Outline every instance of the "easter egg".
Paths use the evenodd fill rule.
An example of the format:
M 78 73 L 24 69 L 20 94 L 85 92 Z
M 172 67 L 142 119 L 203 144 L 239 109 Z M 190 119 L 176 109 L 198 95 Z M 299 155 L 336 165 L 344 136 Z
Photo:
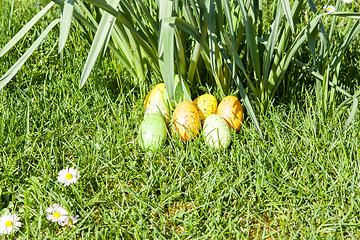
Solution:
M 237 132 L 240 128 L 242 124 L 243 120 L 243 110 L 241 106 L 240 101 L 234 96 L 227 96 L 220 102 L 217 108 L 217 112 L 216 113 L 225 119 L 231 128 L 236 129 Z
M 209 115 L 214 114 L 216 113 L 217 107 L 217 101 L 215 97 L 213 95 L 209 94 L 204 94 L 193 100 L 193 103 L 197 109 L 199 113 L 199 116 L 202 123 Z
M 187 101 L 183 101 L 177 105 L 174 111 L 172 121 L 172 129 L 173 133 L 177 134 L 178 133 L 183 141 L 187 141 L 191 139 L 196 137 L 198 133 L 200 125 L 199 120 L 199 114 L 196 108 L 191 102 Z
M 220 116 L 216 114 L 212 114 L 206 118 L 204 122 L 203 135 L 205 144 L 208 146 L 218 149 L 222 148 L 226 148 L 230 145 L 231 141 L 231 135 L 229 126 L 223 117 Z
M 182 85 L 179 79 L 178 75 L 175 75 L 175 80 L 174 78 L 175 84 L 175 94 L 174 99 L 170 99 L 169 96 L 168 92 L 166 88 L 164 88 L 163 97 L 165 103 L 172 109 L 174 109 L 180 102 L 184 101 L 188 101 L 190 99 L 187 99 L 186 95 L 182 87 Z M 191 93 L 189 88 L 186 82 L 184 80 L 183 83 L 187 92 L 191 98 Z
M 148 150 L 153 151 L 160 149 L 164 144 L 166 140 L 167 132 L 166 125 L 164 120 L 162 116 L 158 113 L 152 113 L 148 115 L 147 115 L 142 122 L 139 129 L 139 144 L 144 150 Z
M 159 99 L 156 99 L 152 101 L 151 102 L 148 106 L 145 111 L 144 118 L 146 118 L 146 116 L 152 113 L 159 113 L 165 118 L 166 122 L 169 122 L 170 118 L 169 110 L 168 109 L 165 103 Z
M 147 95 L 144 104 L 144 108 L 148 107 L 148 106 L 152 101 L 157 99 L 159 100 L 163 100 L 163 95 L 164 83 L 159 83 L 161 84 L 158 84 L 154 87 L 152 89 Z

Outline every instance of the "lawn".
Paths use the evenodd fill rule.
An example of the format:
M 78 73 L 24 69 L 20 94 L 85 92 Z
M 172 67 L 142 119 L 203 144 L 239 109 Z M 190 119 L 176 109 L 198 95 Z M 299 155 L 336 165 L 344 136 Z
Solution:
M 0 235 L 3 239 L 360 239 L 360 127 L 358 115 L 344 131 L 347 114 L 339 114 L 330 119 L 323 116 L 312 85 L 308 79 L 301 80 L 294 95 L 276 99 L 271 103 L 267 112 L 255 111 L 263 136 L 260 135 L 249 115 L 245 111 L 245 121 L 239 132 L 232 132 L 232 143 L 226 150 L 217 150 L 207 147 L 201 136 L 184 143 L 169 132 L 165 146 L 156 152 L 146 152 L 138 145 L 138 129 L 143 119 L 145 94 L 161 80 L 154 77 L 139 87 L 110 51 L 98 66 L 96 81 L 94 70 L 83 88 L 79 89 L 79 81 L 91 44 L 80 32 L 71 31 L 64 53 L 64 66 L 62 67 L 57 48 L 59 29 L 55 28 L 15 76 L 0 92 L 0 214 L 13 213 L 19 215 L 22 226 L 11 235 Z M 16 1 L 10 18 L 11 1 L 0 1 L 0 50 L 46 3 L 45 1 Z M 48 24 L 45 20 L 41 22 L 7 54 L 0 58 L 0 76 L 4 75 Z M 48 220 L 46 209 L 55 203 L 61 204 L 69 214 L 78 217 L 75 227 L 63 226 Z M 347 54 L 356 54 L 345 61 L 347 79 L 354 77 L 353 86 L 358 86 L 359 49 L 354 44 Z M 58 172 L 67 167 L 73 167 L 81 173 L 76 183 L 65 186 L 58 181 Z M 59 7 L 50 12 L 49 18 L 59 13 Z M 231 93 L 238 94 L 234 87 Z

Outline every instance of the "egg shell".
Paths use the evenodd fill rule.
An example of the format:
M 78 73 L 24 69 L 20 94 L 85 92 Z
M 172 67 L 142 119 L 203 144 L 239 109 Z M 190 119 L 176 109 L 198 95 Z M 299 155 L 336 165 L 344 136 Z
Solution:
M 205 144 L 208 146 L 218 149 L 222 148 L 226 148 L 230 145 L 231 141 L 231 137 L 230 128 L 225 119 L 220 116 L 216 114 L 212 114 L 206 118 L 204 122 L 203 135 Z
M 144 108 L 148 107 L 149 104 L 154 100 L 158 99 L 163 101 L 163 95 L 164 83 L 160 83 L 153 87 L 151 91 L 148 93 L 144 102 Z
M 204 94 L 193 100 L 193 103 L 197 109 L 199 113 L 199 116 L 202 123 L 209 115 L 214 114 L 216 113 L 217 107 L 217 101 L 215 97 L 213 95 L 209 94 Z
M 147 115 L 142 122 L 139 129 L 139 144 L 144 150 L 148 150 L 153 151 L 160 149 L 164 144 L 166 140 L 167 132 L 166 125 L 162 116 L 158 113 L 152 113 L 148 115 Z
M 243 110 L 239 100 L 234 96 L 227 96 L 218 105 L 216 114 L 217 114 L 224 118 L 227 122 L 231 128 L 236 129 L 237 132 L 240 128 L 242 124 L 243 120 Z
M 146 118 L 146 116 L 152 113 L 158 113 L 165 117 L 167 123 L 168 121 L 169 123 L 170 117 L 169 111 L 165 103 L 159 99 L 156 99 L 152 101 L 151 102 L 148 106 L 145 111 L 144 118 Z
M 175 134 L 179 133 L 181 137 L 182 141 L 187 141 L 191 139 L 196 137 L 199 131 L 200 124 L 199 121 L 199 114 L 196 108 L 191 102 L 187 101 L 183 101 L 177 105 L 174 111 L 172 121 L 172 130 Z

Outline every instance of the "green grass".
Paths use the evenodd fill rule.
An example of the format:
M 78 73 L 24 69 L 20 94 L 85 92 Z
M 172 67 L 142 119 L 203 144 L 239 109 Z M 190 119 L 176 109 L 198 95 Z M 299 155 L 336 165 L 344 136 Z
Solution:
M 0 93 L 0 210 L 19 214 L 23 227 L 9 238 L 29 239 L 204 239 L 356 239 L 360 237 L 359 223 L 360 183 L 360 123 L 354 120 L 347 130 L 342 132 L 346 119 L 346 115 L 330 120 L 322 117 L 313 97 L 304 90 L 300 92 L 305 96 L 293 103 L 272 105 L 267 115 L 258 115 L 261 128 L 265 136 L 261 138 L 248 116 L 242 129 L 234 136 L 231 146 L 224 151 L 215 151 L 207 148 L 200 137 L 189 143 L 180 142 L 169 134 L 165 147 L 155 154 L 144 152 L 137 143 L 137 131 L 144 113 L 143 102 L 145 97 L 124 70 L 110 57 L 105 59 L 98 73 L 98 84 L 94 83 L 94 73 L 84 88 L 78 90 L 78 83 L 90 46 L 83 37 L 75 34 L 71 35 L 66 47 L 64 69 L 61 68 L 56 45 L 54 51 L 50 54 L 59 33 L 54 32 Z M 54 203 L 62 203 L 70 213 L 80 215 L 76 229 L 61 227 L 45 219 L 46 215 L 45 209 Z M 0 58 L 0 75 L 4 74 L 31 43 L 26 37 L 12 53 Z M 77 183 L 65 188 L 57 180 L 58 171 L 68 166 L 72 166 L 80 170 L 81 177 Z M 1 48 L 27 20 L 16 16 L 23 13 L 23 7 L 16 6 L 12 32 L 0 41 Z M 5 17 L 1 17 L 0 31 L 7 32 L 8 22 Z M 37 10 L 32 1 L 31 6 L 28 15 L 34 14 Z M 38 24 L 39 29 L 47 25 Z

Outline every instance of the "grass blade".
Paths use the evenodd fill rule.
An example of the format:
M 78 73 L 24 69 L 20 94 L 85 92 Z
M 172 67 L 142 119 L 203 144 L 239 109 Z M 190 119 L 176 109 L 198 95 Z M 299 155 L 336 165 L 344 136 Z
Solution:
M 84 67 L 80 81 L 79 87 L 82 88 L 85 83 L 86 82 L 91 71 L 100 52 L 103 47 L 111 28 L 114 17 L 109 14 L 108 12 L 104 12 L 103 16 L 102 17 L 98 28 L 96 33 L 89 53 Z M 110 4 L 115 7 L 119 2 L 121 0 L 109 0 Z
M 18 60 L 0 79 L 0 90 L 8 83 L 23 65 L 25 62 L 34 51 L 39 45 L 41 42 L 47 35 L 54 26 L 60 22 L 60 19 L 55 19 L 55 20 L 48 25 L 48 26 L 31 46 Z
M 60 29 L 59 48 L 59 52 L 61 52 L 67 40 L 69 32 L 72 19 L 74 3 L 74 0 L 68 0 L 64 2 L 64 7 L 62 8 L 60 25 Z
M 351 111 L 347 120 L 344 126 L 343 131 L 345 131 L 351 122 L 355 117 L 358 107 L 358 99 L 355 97 L 353 97 L 353 102 L 352 106 Z
M 4 47 L 0 52 L 0 57 L 2 56 L 10 50 L 35 24 L 54 4 L 54 2 L 51 2 L 45 7 L 37 14 L 20 30 Z

